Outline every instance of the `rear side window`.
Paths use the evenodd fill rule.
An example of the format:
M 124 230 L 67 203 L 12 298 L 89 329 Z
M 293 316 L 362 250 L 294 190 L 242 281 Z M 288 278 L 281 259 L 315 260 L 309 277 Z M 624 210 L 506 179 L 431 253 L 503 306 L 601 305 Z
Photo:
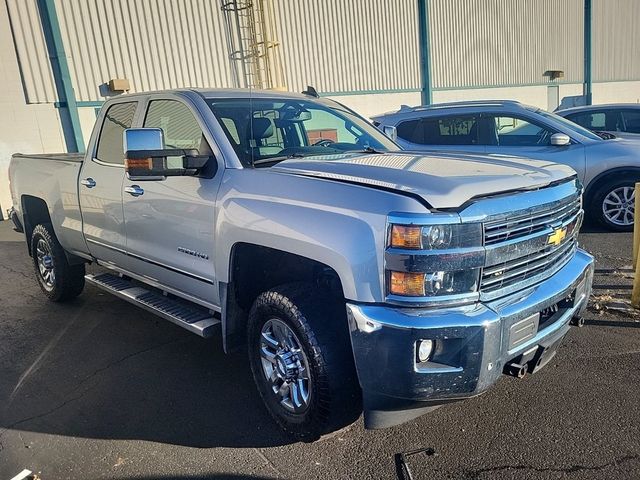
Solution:
M 623 110 L 622 115 L 624 119 L 625 125 L 625 131 L 631 133 L 636 133 L 640 134 L 640 110 Z
M 124 163 L 123 138 L 123 133 L 125 129 L 131 128 L 137 106 L 137 102 L 128 102 L 113 105 L 107 110 L 102 127 L 98 143 L 96 158 L 103 162 L 121 165 Z
M 397 127 L 397 133 L 398 137 L 413 143 L 425 145 L 475 145 L 479 144 L 478 130 L 479 122 L 479 118 L 475 116 L 458 116 L 434 119 L 428 118 L 410 120 L 400 123 Z
M 618 119 L 618 112 L 614 111 L 595 111 L 595 112 L 576 114 L 571 115 L 566 118 L 590 130 L 599 130 L 616 131 L 621 130 Z

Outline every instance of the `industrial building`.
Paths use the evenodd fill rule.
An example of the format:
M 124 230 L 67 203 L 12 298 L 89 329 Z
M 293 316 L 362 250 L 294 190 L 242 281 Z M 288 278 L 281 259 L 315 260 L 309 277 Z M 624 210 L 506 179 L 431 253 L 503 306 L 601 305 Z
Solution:
M 3 212 L 10 206 L 7 171 L 12 152 L 83 151 L 97 113 L 106 97 L 140 91 L 184 87 L 267 87 L 300 91 L 312 84 L 321 95 L 334 98 L 367 116 L 408 105 L 470 99 L 514 99 L 549 109 L 568 104 L 640 101 L 640 2 L 636 0 L 476 0 L 472 2 L 444 0 L 4 0 L 0 2 L 0 106 L 0 206 Z

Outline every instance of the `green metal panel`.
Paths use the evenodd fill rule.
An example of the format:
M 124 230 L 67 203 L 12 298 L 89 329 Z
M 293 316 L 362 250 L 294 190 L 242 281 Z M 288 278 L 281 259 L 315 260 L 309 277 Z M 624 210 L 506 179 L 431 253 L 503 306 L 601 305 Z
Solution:
M 592 4 L 591 0 L 584 0 L 584 84 L 583 91 L 587 105 L 592 105 Z
M 60 104 L 65 105 L 61 110 L 61 117 L 67 150 L 71 152 L 85 151 L 85 147 L 79 118 L 77 105 L 61 34 L 57 15 L 54 0 L 38 0 L 38 6 L 45 38 Z
M 421 84 L 422 100 L 423 105 L 432 104 L 432 99 L 431 72 L 430 57 L 429 23 L 428 4 L 428 0 L 418 0 L 419 39 L 420 45 Z

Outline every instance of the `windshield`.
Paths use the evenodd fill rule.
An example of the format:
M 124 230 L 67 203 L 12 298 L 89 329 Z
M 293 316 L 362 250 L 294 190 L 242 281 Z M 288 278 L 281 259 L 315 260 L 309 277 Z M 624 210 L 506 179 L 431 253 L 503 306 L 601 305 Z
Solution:
M 539 110 L 538 113 L 546 118 L 550 118 L 557 121 L 573 131 L 583 136 L 593 140 L 602 140 L 602 138 L 591 131 L 565 118 L 560 116 L 543 110 Z
M 400 150 L 397 145 L 372 125 L 346 108 L 332 102 L 298 99 L 279 99 L 243 98 L 239 99 L 212 100 L 209 105 L 244 166 L 274 163 L 289 158 L 300 158 L 308 156 L 329 155 L 352 151 L 391 151 Z

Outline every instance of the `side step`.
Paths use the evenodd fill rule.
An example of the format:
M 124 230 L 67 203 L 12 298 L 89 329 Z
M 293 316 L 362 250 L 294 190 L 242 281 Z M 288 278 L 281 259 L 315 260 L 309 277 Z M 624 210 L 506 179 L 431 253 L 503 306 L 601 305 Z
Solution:
M 109 273 L 87 274 L 84 279 L 91 284 L 137 306 L 141 307 L 192 332 L 206 338 L 213 334 L 216 326 L 221 323 L 219 319 L 214 317 L 208 310 L 201 307 L 172 299 L 161 294 L 133 284 L 131 281 Z

